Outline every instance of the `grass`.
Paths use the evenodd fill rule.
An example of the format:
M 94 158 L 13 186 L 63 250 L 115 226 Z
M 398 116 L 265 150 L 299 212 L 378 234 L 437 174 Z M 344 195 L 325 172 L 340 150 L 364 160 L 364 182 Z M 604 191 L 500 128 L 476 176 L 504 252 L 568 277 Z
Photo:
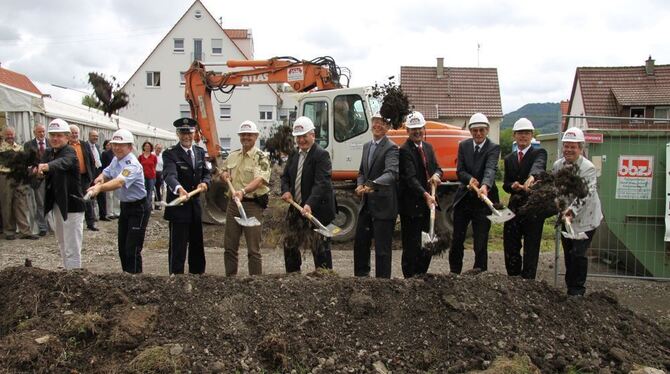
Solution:
M 545 220 L 540 248 L 540 252 L 553 252 L 555 249 L 555 217 L 551 217 Z M 488 251 L 503 251 L 503 224 L 492 224 L 489 234 L 489 238 Z M 500 200 L 503 205 L 507 206 L 510 195 L 502 189 L 502 182 L 498 181 L 496 183 L 498 187 Z M 467 238 L 466 243 L 472 246 L 472 238 Z

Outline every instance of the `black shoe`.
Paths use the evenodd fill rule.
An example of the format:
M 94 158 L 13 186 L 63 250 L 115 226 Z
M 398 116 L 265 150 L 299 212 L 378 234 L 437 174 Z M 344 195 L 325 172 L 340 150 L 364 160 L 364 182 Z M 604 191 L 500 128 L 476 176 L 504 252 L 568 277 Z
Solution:
M 16 239 L 15 235 L 6 235 L 5 238 L 7 240 L 14 240 Z
M 89 231 L 99 231 L 99 229 L 97 227 L 93 226 L 89 226 L 87 227 Z
M 43 237 L 47 235 L 47 231 L 40 231 L 38 235 L 41 237 Z
M 102 217 L 104 218 L 101 218 L 98 220 L 103 221 L 110 221 L 112 220 L 106 217 Z
M 39 239 L 39 237 L 35 235 L 31 234 L 23 234 L 18 238 L 21 239 L 35 240 Z

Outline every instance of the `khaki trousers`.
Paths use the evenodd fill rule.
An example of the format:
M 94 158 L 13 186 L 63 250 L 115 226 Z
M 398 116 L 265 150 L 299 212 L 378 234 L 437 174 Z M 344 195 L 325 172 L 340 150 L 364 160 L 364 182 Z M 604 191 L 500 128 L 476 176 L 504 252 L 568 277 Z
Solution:
M 262 262 L 260 249 L 261 235 L 261 226 L 251 227 L 244 227 L 239 225 L 234 217 L 240 217 L 236 204 L 232 200 L 228 203 L 226 215 L 226 222 L 224 238 L 224 255 L 225 271 L 227 276 L 232 276 L 237 275 L 238 267 L 238 254 L 240 239 L 243 232 L 246 240 L 248 259 L 248 269 L 250 275 L 258 275 L 262 274 Z M 247 217 L 255 217 L 260 220 L 262 216 L 263 209 L 255 202 L 251 201 L 242 202 Z
M 62 214 L 58 205 L 54 204 L 53 212 L 54 216 L 54 230 L 58 243 L 65 270 L 81 268 L 81 254 L 83 239 L 83 230 L 84 212 L 74 213 L 68 213 L 67 220 L 63 220 Z
M 6 173 L 0 173 L 0 199 L 1 199 L 3 230 L 5 235 L 15 235 L 18 225 L 18 231 L 24 235 L 28 235 L 32 233 L 28 218 L 28 190 L 29 186 L 16 183 L 13 179 L 8 178 Z

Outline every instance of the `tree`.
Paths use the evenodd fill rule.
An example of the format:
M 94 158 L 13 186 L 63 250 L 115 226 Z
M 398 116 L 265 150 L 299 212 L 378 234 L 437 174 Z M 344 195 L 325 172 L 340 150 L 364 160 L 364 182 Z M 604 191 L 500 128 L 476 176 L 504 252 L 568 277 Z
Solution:
M 89 106 L 87 107 L 92 108 L 102 110 L 102 105 L 94 96 L 90 95 L 87 95 L 82 98 L 81 104 L 84 105 Z
M 118 110 L 128 105 L 129 101 L 129 95 L 120 89 L 120 85 L 112 75 L 109 82 L 104 75 L 94 72 L 90 72 L 88 81 L 93 87 L 95 96 L 101 105 L 100 109 L 107 115 L 111 117 L 112 114 L 117 114 Z
M 513 137 L 513 132 L 511 128 L 508 128 L 501 131 L 500 136 L 500 140 L 501 158 L 505 157 L 508 154 L 512 151 L 512 145 L 514 140 Z

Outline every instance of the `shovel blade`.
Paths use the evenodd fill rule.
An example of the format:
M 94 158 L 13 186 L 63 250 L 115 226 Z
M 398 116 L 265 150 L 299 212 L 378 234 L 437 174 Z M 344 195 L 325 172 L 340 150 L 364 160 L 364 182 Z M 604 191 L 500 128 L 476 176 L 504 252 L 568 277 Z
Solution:
M 247 227 L 251 227 L 260 226 L 261 224 L 259 220 L 255 217 L 249 217 L 246 219 L 244 219 L 240 217 L 234 217 L 237 223 L 242 226 Z
M 438 240 L 437 236 L 432 236 L 428 233 L 426 232 L 422 232 L 422 246 L 424 246 L 436 243 Z
M 588 237 L 584 232 L 574 233 L 569 233 L 565 231 L 562 231 L 561 233 L 563 237 L 564 237 L 568 239 L 579 240 L 583 240 L 588 239 Z
M 515 217 L 515 215 L 510 209 L 506 208 L 505 209 L 497 210 L 492 214 L 486 217 L 494 223 L 503 223 L 510 220 Z M 499 214 L 494 214 L 497 212 Z
M 340 233 L 341 229 L 340 227 L 334 225 L 334 224 L 330 224 L 324 228 L 321 228 L 317 227 L 314 231 L 324 236 L 325 237 L 330 237 L 328 238 L 335 236 Z

